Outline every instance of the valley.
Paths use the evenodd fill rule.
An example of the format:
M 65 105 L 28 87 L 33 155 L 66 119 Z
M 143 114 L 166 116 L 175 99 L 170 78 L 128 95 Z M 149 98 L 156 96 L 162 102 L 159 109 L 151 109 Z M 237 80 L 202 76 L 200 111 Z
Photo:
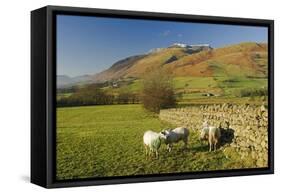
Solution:
M 248 42 L 231 45 L 221 48 L 213 48 L 208 45 L 199 47 L 195 47 L 192 51 L 189 46 L 182 44 L 174 44 L 169 47 L 153 50 L 146 54 L 138 55 L 123 59 L 115 63 L 105 70 L 99 73 L 92 75 L 84 75 L 73 78 L 65 76 L 58 76 L 58 99 L 66 98 L 70 97 L 73 92 L 71 88 L 75 90 L 82 88 L 89 85 L 97 85 L 106 93 L 115 96 L 115 97 L 122 93 L 131 93 L 139 98 L 142 87 L 142 79 L 145 74 L 152 69 L 166 69 L 173 77 L 173 84 L 177 100 L 179 104 L 224 102 L 224 99 L 240 103 L 255 103 L 260 104 L 267 99 L 259 98 L 260 94 L 267 93 L 267 70 L 268 66 L 267 55 L 267 44 L 261 43 Z

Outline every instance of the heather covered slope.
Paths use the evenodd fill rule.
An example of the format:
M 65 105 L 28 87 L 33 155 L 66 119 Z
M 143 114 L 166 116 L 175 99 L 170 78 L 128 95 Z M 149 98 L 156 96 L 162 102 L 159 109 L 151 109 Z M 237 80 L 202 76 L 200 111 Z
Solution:
M 228 47 L 220 48 L 208 51 L 204 51 L 196 54 L 186 56 L 177 61 L 170 64 L 174 70 L 174 74 L 177 76 L 184 76 L 188 75 L 193 76 L 242 76 L 263 77 L 267 77 L 267 44 L 247 43 L 243 43 L 241 44 L 233 45 Z
M 249 42 L 247 43 L 242 43 L 215 49 L 210 49 L 195 53 L 189 53 L 186 48 L 178 47 L 172 47 L 164 48 L 159 51 L 154 52 L 144 55 L 134 56 L 120 61 L 111 66 L 110 68 L 102 72 L 92 76 L 92 80 L 96 82 L 101 82 L 131 77 L 137 78 L 141 78 L 144 73 L 150 68 L 166 68 L 172 71 L 175 76 L 197 76 L 201 77 L 212 76 L 237 76 L 260 77 L 267 77 L 267 44 L 263 43 L 257 43 Z
M 154 52 L 149 53 L 145 55 L 141 55 L 129 57 L 125 59 L 119 61 L 112 65 L 111 67 L 104 71 L 99 73 L 92 76 L 92 80 L 95 82 L 102 82 L 106 81 L 115 80 L 121 78 L 131 77 L 140 78 L 145 71 L 149 68 L 161 67 L 162 66 L 180 58 L 186 55 L 187 55 L 184 48 L 165 48 L 160 51 Z

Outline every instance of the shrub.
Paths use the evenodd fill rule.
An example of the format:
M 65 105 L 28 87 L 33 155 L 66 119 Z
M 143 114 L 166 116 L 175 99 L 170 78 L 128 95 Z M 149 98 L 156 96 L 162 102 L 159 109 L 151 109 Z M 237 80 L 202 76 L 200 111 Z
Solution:
M 173 78 L 171 74 L 167 71 L 163 69 L 149 69 L 145 74 L 143 78 L 143 79 L 142 102 L 144 107 L 145 108 L 150 111 L 158 113 L 160 109 L 167 108 L 174 106 L 175 106 L 176 102 L 175 94 L 173 86 Z

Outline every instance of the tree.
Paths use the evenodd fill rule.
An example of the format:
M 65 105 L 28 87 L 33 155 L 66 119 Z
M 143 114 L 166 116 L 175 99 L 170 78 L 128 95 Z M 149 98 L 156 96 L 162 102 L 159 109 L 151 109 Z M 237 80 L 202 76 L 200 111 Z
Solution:
M 142 101 L 144 108 L 145 108 L 150 111 L 154 112 L 159 113 L 160 109 L 167 108 L 175 106 L 176 102 L 176 100 L 173 85 L 173 77 L 171 73 L 169 73 L 169 71 L 162 68 L 158 69 L 154 68 L 151 68 L 144 74 L 143 79 Z
M 100 85 L 96 84 L 91 84 L 79 89 L 78 91 L 68 98 L 69 101 L 72 105 L 72 103 L 76 105 L 98 105 L 113 104 L 114 100 L 114 96 L 109 94 L 106 94 L 100 87 Z

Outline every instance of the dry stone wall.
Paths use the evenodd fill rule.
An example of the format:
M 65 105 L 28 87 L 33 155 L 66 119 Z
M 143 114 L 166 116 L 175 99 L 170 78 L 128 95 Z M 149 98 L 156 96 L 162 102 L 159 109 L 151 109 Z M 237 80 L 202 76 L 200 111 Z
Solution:
M 160 119 L 178 126 L 184 126 L 199 133 L 204 120 L 208 120 L 208 124 L 219 127 L 221 123 L 222 130 L 225 132 L 222 136 L 222 141 L 227 142 L 223 148 L 230 147 L 236 151 L 242 159 L 249 157 L 253 159 L 256 167 L 267 167 L 268 163 L 268 110 L 263 106 L 240 105 L 232 104 L 223 104 L 219 105 L 212 105 L 190 106 L 182 108 L 177 108 L 161 110 L 159 115 Z

